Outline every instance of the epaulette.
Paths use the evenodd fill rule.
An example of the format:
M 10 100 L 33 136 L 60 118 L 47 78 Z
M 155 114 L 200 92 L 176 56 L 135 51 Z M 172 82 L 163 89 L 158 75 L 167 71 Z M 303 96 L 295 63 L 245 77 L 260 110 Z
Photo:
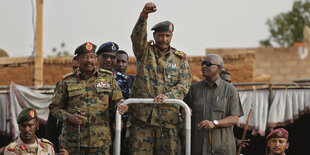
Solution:
M 8 147 L 7 150 L 12 151 L 14 151 L 17 144 L 16 142 L 12 142 Z
M 41 138 L 41 142 L 43 143 L 47 143 L 53 146 L 54 146 L 54 144 L 48 140 L 44 138 Z M 43 147 L 41 144 L 40 145 Z
M 152 40 L 151 40 L 147 43 L 149 45 L 147 46 L 151 46 L 154 45 L 154 41 Z
M 66 74 L 62 76 L 62 80 L 64 80 L 69 77 L 73 75 L 74 75 L 74 71 L 71 72 Z
M 184 52 L 178 51 L 177 50 L 173 52 L 174 54 L 178 56 L 182 59 L 183 59 L 187 56 L 186 55 Z
M 105 69 L 99 69 L 100 72 L 107 73 L 113 75 L 113 72 L 110 71 Z

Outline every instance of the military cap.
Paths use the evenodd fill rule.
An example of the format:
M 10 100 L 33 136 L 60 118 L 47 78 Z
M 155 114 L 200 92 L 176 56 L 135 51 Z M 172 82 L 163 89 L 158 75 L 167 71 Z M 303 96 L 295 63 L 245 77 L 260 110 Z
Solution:
M 171 34 L 174 30 L 174 26 L 173 23 L 172 23 L 169 21 L 164 21 L 162 22 L 161 22 L 155 25 L 151 30 L 154 30 L 156 32 L 171 32 Z
M 76 55 L 90 53 L 95 53 L 97 45 L 96 47 L 96 45 L 91 43 L 92 42 L 87 42 L 83 44 L 76 48 L 76 49 L 74 54 Z
M 31 108 L 25 108 L 27 109 L 23 109 L 19 114 L 17 118 L 17 122 L 18 124 L 23 122 L 25 121 L 29 121 L 35 118 L 37 118 L 37 115 L 35 110 Z
M 116 52 L 114 53 L 118 52 L 119 48 L 119 47 L 116 43 L 112 42 L 105 42 L 107 43 L 103 43 L 99 48 L 96 53 L 98 56 L 100 53 L 107 52 Z
M 280 128 L 276 129 L 270 132 L 266 138 L 267 140 L 273 138 L 288 138 L 289 134 L 288 131 L 283 128 Z

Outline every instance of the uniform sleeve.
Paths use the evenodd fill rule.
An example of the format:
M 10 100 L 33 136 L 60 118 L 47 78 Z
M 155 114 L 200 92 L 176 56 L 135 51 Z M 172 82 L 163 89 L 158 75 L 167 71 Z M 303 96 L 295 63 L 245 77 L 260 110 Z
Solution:
M 147 29 L 146 31 L 147 25 L 147 19 L 144 19 L 140 17 L 139 18 L 133 30 L 131 35 L 131 39 L 132 43 L 133 51 L 138 61 L 142 56 L 143 54 L 147 49 L 148 45 L 147 44 Z
M 234 87 L 232 93 L 232 94 L 230 98 L 230 102 L 229 109 L 230 107 L 230 112 L 229 112 L 231 116 L 238 116 L 240 117 L 244 115 L 243 109 L 240 101 L 239 95 L 236 89 Z
M 58 83 L 55 89 L 55 91 L 53 97 L 52 102 L 49 106 L 50 111 L 51 111 L 53 116 L 57 118 L 59 120 L 63 122 L 65 122 L 70 114 L 64 110 L 64 106 L 65 107 L 67 103 L 68 93 L 66 88 L 67 88 L 63 80 L 62 81 Z
M 167 93 L 164 94 L 169 98 L 174 99 L 178 99 L 183 100 L 187 93 L 188 93 L 190 86 L 192 78 L 189 66 L 187 59 L 188 58 L 184 58 L 182 62 L 180 63 L 182 64 L 180 68 L 180 70 L 178 74 L 178 77 L 180 77 L 180 79 L 176 85 L 176 86 L 170 88 Z
M 116 78 L 112 78 L 112 92 L 110 96 L 110 102 L 114 110 L 115 113 L 117 104 L 120 100 L 121 99 L 123 99 L 122 93 L 120 88 L 116 80 L 114 79 Z

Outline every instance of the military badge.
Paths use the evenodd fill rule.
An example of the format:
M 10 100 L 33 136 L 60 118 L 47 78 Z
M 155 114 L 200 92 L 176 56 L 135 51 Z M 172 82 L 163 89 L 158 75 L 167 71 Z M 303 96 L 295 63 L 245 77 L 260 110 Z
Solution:
M 25 148 L 27 147 L 23 144 L 20 144 L 20 148 L 23 150 L 27 149 Z
M 173 30 L 173 26 L 171 22 L 169 25 L 169 30 L 172 34 Z
M 104 88 L 109 89 L 111 87 L 110 83 L 106 82 L 98 82 L 97 85 L 98 88 Z
M 179 69 L 179 66 L 176 64 L 170 64 L 172 63 L 168 64 L 168 69 L 171 70 L 175 70 Z
M 29 111 L 28 113 L 30 117 L 30 118 L 34 118 L 35 117 L 35 113 L 34 110 Z
M 282 137 L 284 133 L 280 131 L 277 133 L 277 136 L 281 137 L 281 135 Z
M 116 47 L 114 43 L 113 42 L 111 48 L 113 51 L 116 50 Z
M 85 49 L 88 51 L 92 51 L 93 49 L 93 45 L 89 42 L 88 41 L 85 45 Z

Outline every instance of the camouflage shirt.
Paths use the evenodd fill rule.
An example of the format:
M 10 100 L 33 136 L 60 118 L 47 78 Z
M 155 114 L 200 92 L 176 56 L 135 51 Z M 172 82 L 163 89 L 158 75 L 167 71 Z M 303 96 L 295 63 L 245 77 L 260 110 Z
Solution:
M 137 60 L 136 72 L 137 72 L 131 95 L 132 98 L 154 98 L 158 94 L 164 94 L 171 99 L 178 99 L 182 100 L 188 92 L 191 82 L 191 75 L 187 59 L 186 54 L 171 47 L 168 52 L 163 55 L 160 54 L 156 46 L 151 42 L 147 43 L 147 33 L 146 29 L 147 25 L 147 20 L 140 17 L 137 22 L 133 30 L 131 37 L 133 47 L 133 51 Z M 152 105 L 146 104 L 134 104 L 130 106 L 130 111 L 136 119 L 146 122 L 149 118 L 152 125 L 159 125 L 157 105 L 153 104 Z M 164 104 L 160 106 L 160 110 L 161 120 L 164 124 L 168 123 L 175 124 L 179 123 L 178 116 L 179 105 Z
M 72 73 L 66 74 L 56 87 L 52 102 L 49 107 L 52 113 L 57 119 L 62 121 L 64 124 L 62 135 L 62 145 L 66 146 L 66 143 L 77 142 L 78 134 L 78 127 L 69 123 L 67 119 L 69 115 L 75 113 L 79 110 L 83 113 L 86 113 L 87 120 L 83 121 L 80 132 L 81 147 L 100 147 L 106 145 L 110 145 L 111 143 L 109 120 L 109 107 L 114 114 L 115 112 L 117 102 L 122 98 L 122 94 L 118 85 L 115 80 L 112 72 L 102 69 L 99 70 L 95 69 L 92 76 L 90 78 L 86 79 L 84 75 L 78 70 L 73 71 Z

